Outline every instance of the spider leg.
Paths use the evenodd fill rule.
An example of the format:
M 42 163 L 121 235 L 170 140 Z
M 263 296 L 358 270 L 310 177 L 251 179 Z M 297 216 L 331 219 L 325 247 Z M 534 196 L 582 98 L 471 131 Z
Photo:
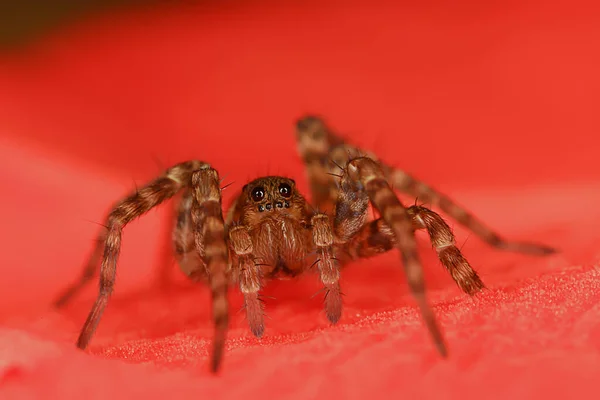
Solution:
M 194 172 L 191 177 L 191 187 L 184 188 L 182 196 L 178 205 L 176 221 L 172 236 L 176 257 L 181 270 L 194 281 L 199 281 L 208 276 L 212 294 L 213 316 L 215 327 L 215 336 L 211 361 L 211 368 L 214 373 L 219 367 L 223 351 L 225 339 L 225 334 L 228 324 L 228 305 L 226 296 L 228 279 L 228 254 L 225 242 L 223 217 L 221 208 L 220 185 L 218 174 L 215 170 L 208 169 Z
M 188 163 L 175 166 L 164 175 L 153 181 L 133 194 L 127 197 L 115 206 L 106 219 L 106 234 L 104 239 L 103 254 L 100 269 L 100 283 L 98 296 L 78 339 L 77 346 L 83 349 L 87 346 L 98 324 L 113 289 L 116 272 L 116 265 L 120 250 L 122 228 L 130 222 L 177 193 L 182 186 L 184 181 L 189 180 L 189 175 L 192 164 Z M 206 164 L 197 164 L 193 165 L 198 168 Z
M 337 180 L 333 174 L 339 174 L 340 170 L 332 161 L 330 156 L 331 148 L 337 144 L 335 139 L 321 119 L 312 116 L 308 116 L 298 120 L 296 124 L 296 133 L 298 148 L 301 157 L 305 164 L 311 192 L 311 202 L 318 209 L 322 211 L 332 211 L 337 197 Z
M 372 257 L 386 252 L 394 248 L 397 242 L 393 232 L 385 222 L 382 217 L 366 224 L 353 236 L 343 245 L 345 252 L 349 255 L 351 259 L 366 258 Z
M 394 188 L 418 198 L 421 202 L 431 204 L 440 208 L 443 212 L 474 233 L 489 245 L 499 249 L 533 255 L 548 255 L 558 252 L 555 248 L 544 245 L 532 243 L 506 240 L 450 198 L 411 176 L 402 170 L 387 166 L 388 179 L 392 184 Z
M 103 226 L 97 237 L 92 251 L 84 265 L 83 271 L 78 279 L 63 290 L 53 303 L 53 307 L 60 308 L 65 306 L 93 279 L 98 275 L 107 235 L 107 227 Z M 193 241 L 188 240 L 186 233 L 186 222 L 189 223 L 182 214 L 186 212 L 189 214 L 191 206 L 191 197 L 188 193 L 188 201 L 185 200 L 186 195 L 183 196 L 179 203 L 177 211 L 177 222 L 175 228 L 172 233 L 172 239 L 175 249 L 175 253 L 179 261 L 181 257 L 180 250 L 189 248 L 190 243 L 193 247 Z M 169 248 L 169 251 L 164 251 L 160 258 L 162 261 L 157 278 L 159 285 L 166 287 L 169 279 L 171 252 Z M 185 254 L 191 257 L 195 257 L 197 253 L 190 253 L 186 252 Z
M 334 248 L 334 235 L 329 218 L 326 214 L 318 213 L 311 218 L 311 222 L 313 241 L 317 249 L 317 261 L 321 279 L 326 291 L 325 304 L 326 315 L 329 321 L 334 324 L 338 322 L 341 316 L 343 307 L 342 300 L 342 295 L 339 282 L 340 274 L 339 263 L 335 257 Z
M 199 253 L 195 251 L 191 220 L 191 210 L 192 198 L 190 190 L 185 190 L 177 205 L 175 212 L 171 212 L 171 218 L 175 218 L 175 226 L 170 234 L 176 259 L 182 271 L 189 276 L 190 272 L 198 270 L 196 264 L 204 265 Z M 78 280 L 65 288 L 53 303 L 54 307 L 61 308 L 65 306 L 93 279 L 98 275 L 106 238 L 107 228 L 103 227 L 97 238 L 92 252 L 85 263 L 84 268 Z M 160 257 L 162 261 L 159 268 L 157 279 L 157 283 L 165 289 L 168 285 L 169 277 L 171 270 L 172 250 L 169 246 L 168 250 L 163 251 Z
M 345 173 L 341 179 L 341 191 L 364 191 L 393 233 L 396 239 L 395 246 L 400 251 L 409 287 L 419 307 L 420 311 L 439 353 L 443 356 L 447 356 L 447 351 L 443 337 L 433 312 L 426 299 L 425 286 L 422 267 L 419 258 L 411 217 L 388 183 L 384 173 L 378 163 L 369 158 L 359 157 L 349 161 L 345 169 Z
M 212 314 L 215 330 L 211 360 L 211 370 L 214 374 L 219 369 L 224 350 L 226 336 L 229 320 L 229 308 L 227 296 L 228 287 L 229 255 L 225 237 L 225 229 L 222 208 L 220 181 L 217 171 L 211 168 L 202 168 L 194 171 L 191 176 L 191 188 L 193 199 L 191 212 L 196 248 L 203 256 L 208 274 L 212 300 Z
M 210 283 L 213 300 L 213 317 L 216 330 L 213 344 L 212 371 L 217 369 L 223 352 L 225 333 L 228 324 L 227 283 L 226 270 L 228 257 L 225 243 L 218 175 L 208 164 L 196 161 L 191 161 L 175 165 L 166 171 L 164 175 L 147 184 L 117 204 L 106 218 L 106 235 L 104 239 L 102 260 L 100 266 L 100 279 L 98 296 L 82 329 L 77 342 L 78 348 L 85 349 L 89 343 L 99 323 L 114 287 L 117 261 L 120 253 L 122 230 L 127 224 L 173 196 L 182 188 L 191 185 L 194 199 L 191 212 L 194 225 L 194 234 L 197 248 L 201 248 L 203 243 L 205 250 L 205 257 L 210 275 Z
M 208 273 L 204 258 L 205 252 L 203 240 L 198 248 L 196 247 L 192 219 L 192 210 L 193 200 L 192 191 L 187 188 L 183 190 L 183 193 L 177 206 L 175 224 L 171 237 L 175 253 L 175 257 L 182 272 L 195 281 L 199 280 Z
M 363 190 L 357 190 L 356 186 L 356 182 L 342 178 L 339 183 L 339 189 L 337 199 L 335 204 L 334 223 L 334 231 L 337 239 L 341 242 L 345 242 L 354 237 L 357 233 L 364 225 L 367 218 L 367 214 L 369 202 L 369 195 Z
M 238 273 L 239 285 L 244 297 L 247 319 L 251 330 L 256 337 L 261 337 L 264 332 L 264 312 L 263 305 L 259 297 L 259 292 L 261 288 L 261 273 L 260 266 L 255 263 L 253 256 L 253 246 L 249 231 L 246 226 L 240 225 L 230 228 L 229 235 L 229 242 L 232 253 L 232 264 L 234 271 Z
M 475 270 L 471 266 L 456 245 L 454 234 L 450 228 L 440 215 L 422 206 L 411 206 L 406 210 L 412 219 L 413 229 L 425 229 L 428 233 L 433 247 L 436 251 L 442 264 L 448 271 L 459 287 L 467 294 L 474 295 L 485 287 Z M 396 243 L 395 235 L 382 218 L 366 224 L 347 244 L 345 248 L 352 258 L 364 258 L 374 256 L 392 249 Z
M 327 174 L 332 172 L 331 165 L 325 163 L 327 157 L 339 165 L 345 165 L 350 158 L 360 156 L 366 156 L 380 163 L 384 173 L 393 188 L 439 208 L 460 224 L 473 232 L 484 241 L 490 245 L 499 249 L 534 255 L 546 255 L 556 253 L 557 249 L 539 244 L 506 240 L 461 206 L 447 196 L 413 177 L 404 171 L 383 162 L 373 153 L 347 143 L 332 131 L 321 118 L 313 116 L 307 116 L 300 119 L 297 124 L 297 134 L 300 152 L 307 165 L 308 174 L 314 198 L 328 205 L 335 196 L 334 190 L 336 183 L 334 177 Z

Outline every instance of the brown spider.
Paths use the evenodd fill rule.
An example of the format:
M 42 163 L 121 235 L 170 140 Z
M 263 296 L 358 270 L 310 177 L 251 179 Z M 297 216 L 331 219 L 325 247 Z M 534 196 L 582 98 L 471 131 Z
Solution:
M 298 191 L 292 179 L 274 176 L 258 178 L 247 184 L 233 202 L 225 221 L 222 214 L 220 179 L 217 171 L 203 161 L 189 161 L 172 166 L 161 176 L 118 203 L 108 215 L 103 231 L 80 279 L 63 293 L 56 302 L 57 307 L 63 305 L 87 282 L 100 272 L 99 295 L 80 333 L 77 346 L 84 350 L 96 329 L 113 289 L 122 230 L 127 224 L 176 194 L 181 193 L 173 235 L 176 257 L 183 272 L 194 280 L 207 280 L 212 294 L 212 312 L 215 328 L 211 364 L 212 372 L 217 371 L 221 362 L 229 318 L 227 292 L 229 283 L 237 283 L 243 293 L 248 323 L 254 335 L 261 337 L 264 331 L 264 316 L 259 294 L 265 279 L 298 275 L 317 265 L 326 293 L 324 307 L 328 320 L 335 324 L 342 315 L 342 302 L 339 281 L 341 266 L 351 259 L 370 257 L 397 248 L 400 252 L 408 283 L 439 353 L 446 357 L 447 349 L 433 312 L 426 299 L 422 267 L 418 256 L 414 230 L 425 229 L 442 263 L 462 290 L 472 296 L 485 287 L 483 283 L 456 246 L 452 230 L 438 214 L 422 206 L 403 207 L 392 187 L 436 206 L 496 248 L 538 255 L 552 254 L 554 249 L 540 245 L 506 241 L 448 198 L 402 171 L 377 160 L 376 156 L 346 143 L 329 129 L 320 118 L 309 116 L 299 120 L 296 127 L 299 151 L 307 167 L 314 206 L 320 211 L 315 211 Z M 369 200 L 382 217 L 367 222 Z

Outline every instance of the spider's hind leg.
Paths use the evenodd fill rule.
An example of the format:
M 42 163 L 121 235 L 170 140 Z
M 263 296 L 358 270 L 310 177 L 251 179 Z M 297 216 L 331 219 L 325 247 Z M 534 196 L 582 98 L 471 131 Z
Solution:
M 470 295 L 474 295 L 485 287 L 478 275 L 456 245 L 455 237 L 451 229 L 440 215 L 422 206 L 411 206 L 406 210 L 412 218 L 414 229 L 425 229 L 428 233 L 432 246 L 436 251 L 441 262 L 451 275 L 453 279 L 464 292 Z
M 299 150 L 307 166 L 311 188 L 316 205 L 320 204 L 329 205 L 335 203 L 336 178 L 329 173 L 341 173 L 331 166 L 334 164 L 326 160 L 332 160 L 343 166 L 351 158 L 359 156 L 367 156 L 379 163 L 388 181 L 394 189 L 419 199 L 419 201 L 440 208 L 443 212 L 463 226 L 473 232 L 489 245 L 499 249 L 533 255 L 548 255 L 558 252 L 555 248 L 541 244 L 506 240 L 461 206 L 452 199 L 402 170 L 382 161 L 373 153 L 347 143 L 330 128 L 320 117 L 308 116 L 297 121 L 297 136 L 299 144 Z
M 539 256 L 552 254 L 558 251 L 554 248 L 540 244 L 507 240 L 502 237 L 469 212 L 463 207 L 459 205 L 452 199 L 413 177 L 401 170 L 388 166 L 384 166 L 388 179 L 397 190 L 418 198 L 420 202 L 431 204 L 438 207 L 446 214 L 463 226 L 473 232 L 481 239 L 489 245 L 498 249 Z
M 317 251 L 317 263 L 320 274 L 320 277 L 326 291 L 325 298 L 325 310 L 328 320 L 333 324 L 337 323 L 341 317 L 343 305 L 342 298 L 342 294 L 339 281 L 340 277 L 340 265 L 335 255 L 334 234 L 329 218 L 326 214 L 318 213 L 311 218 L 312 239 Z
M 296 124 L 296 134 L 298 145 L 298 150 L 306 167 L 306 171 L 310 186 L 311 194 L 311 202 L 319 211 L 326 212 L 332 211 L 337 198 L 337 180 L 335 175 L 342 173 L 332 161 L 332 150 L 343 142 L 331 134 L 328 128 L 321 119 L 313 116 L 307 116 L 298 120 Z

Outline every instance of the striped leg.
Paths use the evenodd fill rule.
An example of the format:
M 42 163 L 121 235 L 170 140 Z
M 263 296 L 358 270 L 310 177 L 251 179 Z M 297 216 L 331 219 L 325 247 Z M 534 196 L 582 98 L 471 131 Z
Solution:
M 467 294 L 474 295 L 486 286 L 456 246 L 455 238 L 450 227 L 438 214 L 424 207 L 418 206 L 410 206 L 407 211 L 412 220 L 413 230 L 424 229 L 428 232 L 433 247 L 436 251 L 442 264 L 448 271 L 459 287 Z M 370 257 L 391 250 L 397 242 L 393 232 L 381 218 L 366 225 L 346 244 L 345 248 L 352 258 L 361 258 Z
M 189 181 L 192 170 L 203 167 L 208 168 L 207 164 L 196 162 L 190 162 L 177 165 L 168 170 L 165 174 L 129 196 L 115 206 L 106 219 L 106 233 L 103 245 L 103 252 L 100 270 L 100 284 L 98 296 L 78 339 L 77 345 L 82 349 L 86 348 L 99 322 L 114 287 L 117 260 L 120 252 L 122 229 L 130 222 L 174 195 Z
M 346 143 L 328 127 L 322 119 L 314 116 L 308 116 L 299 120 L 297 124 L 297 135 L 299 143 L 299 150 L 307 165 L 309 179 L 314 196 L 325 204 L 330 203 L 332 188 L 336 189 L 334 177 L 327 174 L 335 173 L 332 167 L 333 162 L 344 166 L 350 158 L 362 155 L 379 162 L 388 181 L 394 189 L 406 193 L 424 202 L 440 208 L 443 212 L 474 233 L 488 244 L 499 249 L 534 255 L 548 255 L 558 252 L 554 248 L 539 244 L 505 240 L 482 222 L 453 200 L 403 171 L 379 160 L 373 153 Z M 325 150 L 329 154 L 322 154 Z
M 232 252 L 232 262 L 234 273 L 238 275 L 238 279 L 241 291 L 244 297 L 244 306 L 249 326 L 251 330 L 256 337 L 262 337 L 265 328 L 264 321 L 264 309 L 259 294 L 262 278 L 260 268 L 255 262 L 252 254 L 254 250 L 250 234 L 246 226 L 239 225 L 229 229 L 229 241 Z
M 122 230 L 127 224 L 173 196 L 184 187 L 191 187 L 193 195 L 192 218 L 197 249 L 204 248 L 205 259 L 210 275 L 210 282 L 213 295 L 213 314 L 216 329 L 212 362 L 212 369 L 216 371 L 221 358 L 228 318 L 226 292 L 227 286 L 226 271 L 228 256 L 224 236 L 218 173 L 207 164 L 196 160 L 176 165 L 166 171 L 164 175 L 146 185 L 117 204 L 109 214 L 106 220 L 106 233 L 103 244 L 103 252 L 100 268 L 100 280 L 98 296 L 78 338 L 77 346 L 83 350 L 87 347 L 99 323 L 114 287 L 117 261 L 120 253 Z
M 196 249 L 202 254 L 207 269 L 212 300 L 212 313 L 215 330 L 213 342 L 213 351 L 211 357 L 211 371 L 215 373 L 219 369 L 224 350 L 226 336 L 229 320 L 229 308 L 227 294 L 229 279 L 228 275 L 229 267 L 229 255 L 225 237 L 225 229 L 222 208 L 220 181 L 217 171 L 211 168 L 195 170 L 191 177 L 191 188 L 193 200 L 191 212 Z
M 412 221 L 410 215 L 390 187 L 380 166 L 374 161 L 364 156 L 351 160 L 347 165 L 341 180 L 341 187 L 347 190 L 365 191 L 373 205 L 378 210 L 386 224 L 389 226 L 395 237 L 395 246 L 400 251 L 409 286 L 416 300 L 427 327 L 439 352 L 443 356 L 447 356 L 447 350 L 433 311 L 427 302 L 422 267 L 419 259 Z
M 438 207 L 445 213 L 460 224 L 474 233 L 484 241 L 490 245 L 499 249 L 523 253 L 533 255 L 549 255 L 557 252 L 557 250 L 551 247 L 534 243 L 511 241 L 505 240 L 499 235 L 470 213 L 451 199 L 401 170 L 387 166 L 388 178 L 394 188 L 418 198 L 420 202 L 431 204 Z
M 411 206 L 407 211 L 412 218 L 415 229 L 426 229 L 429 235 L 433 247 L 436 251 L 442 264 L 447 269 L 458 286 L 466 293 L 470 295 L 475 294 L 485 287 L 475 270 L 471 266 L 456 245 L 455 237 L 451 229 L 443 219 L 436 213 L 424 207 L 418 206 Z
M 342 302 L 342 295 L 339 282 L 340 274 L 339 263 L 335 257 L 333 244 L 334 242 L 334 234 L 328 216 L 324 214 L 316 214 L 311 219 L 312 233 L 313 241 L 317 250 L 318 264 L 321 280 L 326 290 L 325 305 L 326 315 L 329 321 L 333 324 L 337 323 L 341 317 L 343 305 Z
M 366 224 L 352 237 L 343 246 L 345 252 L 349 255 L 351 259 L 368 258 L 387 252 L 394 248 L 397 242 L 393 232 L 385 222 L 382 217 Z
M 334 165 L 331 161 L 330 154 L 331 150 L 338 142 L 320 118 L 309 116 L 296 121 L 296 134 L 298 145 L 298 150 L 305 164 L 310 185 L 311 195 L 311 202 L 319 211 L 326 212 L 332 211 L 337 198 L 337 180 L 333 174 L 339 174 L 339 170 L 335 173 Z
M 208 273 L 206 264 L 204 259 L 205 251 L 203 242 L 201 242 L 201 248 L 196 248 L 195 241 L 194 230 L 192 220 L 192 210 L 193 200 L 192 191 L 187 187 L 183 192 L 182 196 L 177 206 L 175 225 L 172 234 L 172 239 L 175 257 L 182 272 L 193 280 L 198 282 L 203 277 L 207 276 Z

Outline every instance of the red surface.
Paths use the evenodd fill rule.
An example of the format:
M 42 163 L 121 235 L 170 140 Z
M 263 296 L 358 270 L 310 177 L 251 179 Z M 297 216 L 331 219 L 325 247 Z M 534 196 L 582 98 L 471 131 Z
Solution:
M 69 27 L 18 53 L 0 57 L 0 177 L 3 199 L 0 215 L 0 399 L 69 398 L 326 398 L 598 398 L 597 376 L 600 371 L 600 290 L 598 282 L 600 173 L 597 105 L 600 90 L 597 11 L 573 2 L 549 5 L 519 2 L 498 6 L 436 1 L 427 5 L 293 5 L 165 6 L 161 9 L 107 15 Z M 322 312 L 316 277 L 268 285 L 268 329 L 262 342 L 254 339 L 246 328 L 239 295 L 231 291 L 233 319 L 223 373 L 219 378 L 208 376 L 206 354 L 211 334 L 207 289 L 192 287 L 173 271 L 174 284 L 166 291 L 155 288 L 163 250 L 164 210 L 155 211 L 126 230 L 115 295 L 87 354 L 75 350 L 72 344 L 95 296 L 93 285 L 65 312 L 48 311 L 48 303 L 59 290 L 78 273 L 106 208 L 117 198 L 156 174 L 162 165 L 193 157 L 208 160 L 239 188 L 248 179 L 267 173 L 290 174 L 306 189 L 292 134 L 292 121 L 307 110 L 322 113 L 348 136 L 445 191 L 508 237 L 545 242 L 559 247 L 563 253 L 544 260 L 494 251 L 458 228 L 459 242 L 490 288 L 474 301 L 461 294 L 422 240 L 429 292 L 448 339 L 451 356 L 446 362 L 438 359 L 409 296 L 396 253 L 357 263 L 342 274 L 347 308 L 339 326 L 329 327 Z

